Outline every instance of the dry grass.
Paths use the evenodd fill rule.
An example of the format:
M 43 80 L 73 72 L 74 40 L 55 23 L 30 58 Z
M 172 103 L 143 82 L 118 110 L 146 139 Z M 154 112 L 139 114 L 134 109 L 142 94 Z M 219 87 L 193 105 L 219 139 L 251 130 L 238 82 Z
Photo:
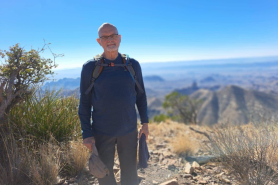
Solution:
M 174 152 L 179 155 L 186 156 L 191 156 L 197 153 L 199 147 L 196 141 L 193 140 L 189 137 L 185 135 L 179 135 L 176 139 L 172 141 L 171 145 L 172 145 L 173 152 Z
M 42 145 L 41 145 L 37 154 L 39 157 L 36 159 L 31 161 L 30 171 L 31 173 L 31 178 L 33 182 L 34 183 L 38 185 L 51 185 L 55 183 L 56 183 L 58 174 L 59 174 L 60 168 L 60 149 L 57 145 L 50 143 Z
M 83 171 L 87 164 L 89 153 L 87 149 L 82 145 L 80 126 L 77 113 L 78 103 L 78 99 L 73 96 L 62 99 L 57 93 L 53 91 L 37 97 L 33 97 L 27 100 L 22 104 L 17 105 L 10 113 L 7 120 L 1 122 L 0 133 L 0 185 L 7 185 L 29 184 L 44 185 L 48 185 L 57 183 L 57 176 L 67 175 L 67 177 L 74 177 Z
M 87 148 L 83 145 L 81 140 L 76 140 L 78 141 L 72 141 L 68 144 L 64 150 L 63 155 L 63 166 L 64 164 L 63 171 L 65 172 L 69 175 L 71 176 L 75 176 L 81 173 L 85 168 L 87 164 L 89 157 L 90 154 Z
M 1 149 L 0 156 L 0 185 L 7 185 L 29 184 L 42 185 L 51 185 L 57 183 L 57 176 L 61 174 L 62 165 L 64 167 L 63 172 L 66 172 L 66 176 L 74 177 L 82 172 L 85 168 L 87 164 L 89 153 L 80 140 L 76 141 L 72 141 L 60 148 L 61 143 L 58 142 L 53 138 L 47 142 L 37 145 L 29 138 L 24 138 L 21 140 L 16 140 L 12 131 L 6 132 L 0 131 L 0 145 Z
M 55 183 L 60 169 L 60 161 L 59 148 L 57 145 L 49 143 L 40 145 L 38 150 L 31 146 L 26 144 L 24 139 L 20 141 L 16 140 L 12 133 L 3 133 L 3 130 L 1 133 L 1 139 L 2 143 L 0 144 L 2 149 L 0 155 L 0 184 L 3 185 L 33 184 L 40 185 L 50 185 Z
M 0 155 L 0 184 L 3 185 L 16 185 L 23 181 L 24 182 L 28 181 L 29 180 L 28 175 L 28 166 L 25 165 L 27 161 L 25 157 L 27 152 L 25 149 L 21 150 L 18 145 L 12 134 L 7 134 L 1 130 L 0 135 L 0 146 L 1 150 Z
M 242 184 L 260 184 L 264 185 L 269 184 L 278 184 L 278 169 L 277 171 L 278 162 L 277 158 L 278 154 L 278 136 L 276 131 L 278 127 L 277 123 L 273 122 L 271 123 L 267 121 L 263 121 L 258 124 L 256 123 L 251 123 L 247 125 L 239 126 L 228 125 L 219 127 L 220 128 L 215 127 L 213 134 L 210 134 L 210 149 L 212 153 L 216 156 L 218 156 L 220 161 L 230 170 Z
M 149 124 L 149 128 L 150 136 L 151 136 L 148 142 L 151 144 L 157 142 L 168 143 L 171 145 L 173 152 L 174 152 L 179 155 L 194 155 L 199 149 L 201 145 L 202 140 L 207 140 L 207 138 L 206 137 L 191 130 L 190 127 L 193 127 L 199 130 L 205 131 L 209 129 L 209 128 L 205 126 L 191 125 L 184 125 L 186 124 L 176 122 L 168 119 L 164 122 L 157 123 L 153 123 Z

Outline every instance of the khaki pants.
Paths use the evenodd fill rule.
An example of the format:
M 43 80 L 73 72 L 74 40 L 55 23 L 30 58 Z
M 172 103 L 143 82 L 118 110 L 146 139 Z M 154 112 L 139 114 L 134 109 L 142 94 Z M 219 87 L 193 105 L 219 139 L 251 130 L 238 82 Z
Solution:
M 120 163 L 121 175 L 121 185 L 138 185 L 137 168 L 137 148 L 138 140 L 137 138 L 138 134 L 137 130 L 136 130 L 126 135 L 119 137 L 113 137 L 101 135 L 95 135 L 96 146 L 99 154 L 100 158 L 107 167 L 109 169 L 110 175 L 101 179 L 98 179 L 100 185 L 117 185 L 113 172 L 114 159 L 115 151 L 115 146 L 117 146 L 117 150 L 119 158 Z

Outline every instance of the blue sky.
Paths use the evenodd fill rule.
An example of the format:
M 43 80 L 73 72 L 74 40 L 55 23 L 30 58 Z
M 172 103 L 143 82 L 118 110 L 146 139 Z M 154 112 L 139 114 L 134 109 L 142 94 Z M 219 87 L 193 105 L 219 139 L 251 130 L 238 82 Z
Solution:
M 41 47 L 44 39 L 51 44 L 52 51 L 56 53 L 63 53 L 65 57 L 57 59 L 60 68 L 81 67 L 83 63 L 97 54 L 103 51 L 96 41 L 98 27 L 105 22 L 109 22 L 117 26 L 119 32 L 122 36 L 122 42 L 120 48 L 120 52 L 128 54 L 140 62 L 181 61 L 203 59 L 234 58 L 265 56 L 278 56 L 278 0 L 166 0 L 148 0 L 132 1 L 110 0 L 23 0 L 0 0 L 0 49 L 7 49 L 12 45 L 19 43 L 27 49 Z M 44 57 L 50 57 L 50 53 L 45 52 Z

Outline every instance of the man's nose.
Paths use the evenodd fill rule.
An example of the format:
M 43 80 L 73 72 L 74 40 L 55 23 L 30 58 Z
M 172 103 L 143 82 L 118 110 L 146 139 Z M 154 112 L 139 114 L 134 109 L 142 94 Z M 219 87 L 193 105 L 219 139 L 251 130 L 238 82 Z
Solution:
M 110 36 L 109 36 L 107 40 L 114 40 L 113 35 L 112 35 Z

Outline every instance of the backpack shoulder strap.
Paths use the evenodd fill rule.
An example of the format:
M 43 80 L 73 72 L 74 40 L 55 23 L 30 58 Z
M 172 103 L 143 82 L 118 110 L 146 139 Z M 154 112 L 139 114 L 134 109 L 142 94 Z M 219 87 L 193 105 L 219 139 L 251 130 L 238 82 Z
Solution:
M 123 62 L 125 65 L 125 67 L 129 72 L 133 80 L 135 81 L 136 85 L 141 92 L 144 93 L 144 91 L 142 87 L 140 85 L 137 79 L 137 77 L 134 69 L 131 62 L 130 63 L 129 55 L 125 54 L 121 54 Z
M 93 88 L 95 81 L 99 76 L 101 73 L 103 69 L 103 68 L 102 64 L 104 63 L 104 59 L 102 54 L 99 54 L 94 57 L 94 58 L 96 61 L 94 69 L 92 75 L 91 83 L 87 90 L 86 90 L 85 94 L 88 94 L 91 90 Z

